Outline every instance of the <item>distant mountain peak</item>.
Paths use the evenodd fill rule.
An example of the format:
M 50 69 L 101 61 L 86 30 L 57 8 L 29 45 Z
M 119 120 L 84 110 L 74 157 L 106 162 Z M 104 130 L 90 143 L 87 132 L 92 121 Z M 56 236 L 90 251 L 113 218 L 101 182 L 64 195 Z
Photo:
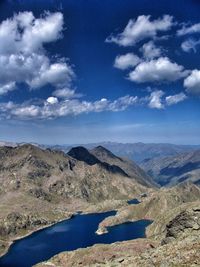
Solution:
M 70 150 L 67 154 L 72 157 L 80 161 L 83 161 L 90 165 L 93 165 L 97 163 L 100 163 L 100 161 L 92 154 L 85 148 L 81 146 L 77 146 L 79 147 L 75 147 Z
M 121 158 L 120 158 L 113 154 L 113 153 L 103 146 L 100 145 L 90 150 L 91 153 L 98 158 L 101 156 L 115 158 L 117 158 L 121 160 Z

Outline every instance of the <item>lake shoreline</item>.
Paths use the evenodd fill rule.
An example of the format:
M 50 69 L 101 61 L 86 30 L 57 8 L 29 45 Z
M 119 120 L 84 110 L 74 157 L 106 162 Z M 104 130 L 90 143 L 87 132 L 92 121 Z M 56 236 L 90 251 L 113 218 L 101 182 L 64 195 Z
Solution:
M 63 221 L 72 219 L 74 216 L 78 214 L 79 213 L 72 213 L 68 218 L 62 219 L 52 223 L 50 223 L 44 226 L 39 227 L 36 229 L 31 230 L 26 233 L 27 234 L 17 236 L 16 238 L 11 241 L 8 241 L 8 246 L 6 247 L 4 252 L 0 253 L 0 258 L 6 255 L 8 252 L 12 244 L 17 241 L 24 238 L 29 236 L 30 235 L 39 231 L 47 228 L 53 226 L 53 225 Z
M 46 260 L 62 252 L 66 252 L 75 251 L 79 249 L 90 247 L 97 244 L 109 244 L 142 238 L 146 238 L 146 228 L 151 222 L 147 220 L 143 220 L 130 223 L 122 224 L 112 228 L 106 235 L 97 235 L 95 232 L 100 222 L 108 216 L 113 216 L 116 212 L 112 211 L 93 214 L 77 214 L 71 222 L 69 219 L 42 230 L 15 243 L 5 257 L 0 260 L 0 265 L 3 266 L 29 267 Z
M 92 204 L 91 206 L 80 212 L 80 210 L 73 213 L 69 215 L 68 215 L 67 219 L 65 216 L 64 218 L 48 224 L 29 231 L 25 234 L 16 236 L 13 240 L 9 241 L 5 244 L 7 244 L 5 248 L 0 254 L 0 258 L 1 258 L 6 255 L 9 251 L 10 247 L 17 241 L 19 240 L 27 237 L 34 233 L 52 226 L 55 224 L 62 222 L 66 220 L 70 220 L 71 219 L 75 216 L 81 213 L 83 215 L 91 214 L 108 212 L 115 211 L 117 212 L 118 208 L 114 207 L 113 208 L 109 207 L 110 208 L 103 207 L 102 206 L 100 210 L 98 206 L 97 205 L 96 210 L 94 208 Z M 119 200 L 123 202 L 124 202 L 124 206 L 126 206 L 126 204 L 130 205 L 132 204 L 128 204 L 128 201 L 133 200 L 131 199 L 127 200 Z M 101 232 L 103 233 L 98 233 L 98 227 L 96 232 L 94 232 L 98 235 L 101 235 L 106 233 L 109 231 Z M 4 242 L 6 242 L 6 241 L 1 240 Z M 93 207 L 92 209 L 90 208 Z

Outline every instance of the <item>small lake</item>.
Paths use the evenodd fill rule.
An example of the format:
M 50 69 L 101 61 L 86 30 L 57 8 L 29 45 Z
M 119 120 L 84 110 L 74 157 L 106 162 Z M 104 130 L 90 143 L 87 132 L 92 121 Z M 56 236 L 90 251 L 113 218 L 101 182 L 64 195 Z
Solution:
M 69 251 L 94 245 L 94 244 L 101 243 L 109 244 L 117 241 L 121 241 L 145 237 L 145 228 L 152 222 L 148 220 L 142 220 L 135 222 L 122 224 L 117 226 L 110 227 L 108 234 L 99 235 L 95 234 L 99 223 L 108 216 L 115 215 L 116 211 L 110 211 L 110 212 L 90 214 L 83 215 L 79 214 L 68 220 L 63 221 L 47 228 L 38 231 L 26 237 L 14 242 L 6 255 L 0 258 L 0 267 L 29 267 L 35 264 L 48 259 L 58 253 L 65 251 Z
M 137 199 L 133 199 L 126 202 L 129 204 L 137 204 L 142 203 Z

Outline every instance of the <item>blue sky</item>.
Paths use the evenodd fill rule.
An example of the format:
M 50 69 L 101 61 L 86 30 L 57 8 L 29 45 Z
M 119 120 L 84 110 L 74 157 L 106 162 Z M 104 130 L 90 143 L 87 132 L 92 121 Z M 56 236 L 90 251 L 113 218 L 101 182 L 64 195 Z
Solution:
M 156 1 L 142 0 L 138 1 L 126 0 L 103 0 L 23 1 L 2 1 L 0 3 L 0 140 L 35 142 L 53 144 L 67 144 L 106 141 L 131 142 L 163 142 L 185 144 L 199 144 L 200 128 L 200 20 L 199 16 L 200 4 L 198 0 Z

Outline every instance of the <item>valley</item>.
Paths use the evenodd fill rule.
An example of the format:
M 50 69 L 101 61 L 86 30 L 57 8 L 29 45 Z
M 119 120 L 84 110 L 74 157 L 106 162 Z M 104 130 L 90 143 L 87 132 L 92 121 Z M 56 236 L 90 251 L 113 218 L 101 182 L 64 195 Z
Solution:
M 140 165 L 154 180 L 154 181 L 162 186 L 173 186 L 179 183 L 186 181 L 190 181 L 196 184 L 200 184 L 200 150 L 193 151 L 180 153 L 178 155 L 166 157 L 159 158 L 155 158 L 144 160 Z
M 154 182 L 137 166 L 132 163 L 127 163 L 112 154 L 112 165 L 97 158 L 85 148 L 79 147 L 72 150 L 69 154 L 78 153 L 72 157 L 65 153 L 46 149 L 42 149 L 29 144 L 15 147 L 0 147 L 0 154 L 1 163 L 0 168 L 0 177 L 1 185 L 0 200 L 1 198 L 0 207 L 1 211 L 0 218 L 0 250 L 3 254 L 14 240 L 31 232 L 71 217 L 79 210 L 87 212 L 99 212 L 116 209 L 125 203 L 127 199 L 131 199 L 136 197 L 151 190 L 151 182 L 153 187 L 155 187 Z M 124 169 L 117 165 L 119 160 L 121 163 L 130 165 L 130 169 L 127 174 Z M 81 154 L 82 160 L 76 160 L 77 154 Z
M 92 232 L 95 238 L 93 243 L 87 243 L 91 248 L 83 248 L 75 252 L 77 248 L 84 247 L 78 245 L 78 240 L 75 246 L 70 248 L 64 247 L 53 252 L 46 258 L 55 257 L 49 261 L 53 264 L 58 260 L 62 262 L 61 266 L 76 266 L 80 253 L 94 253 L 97 246 L 100 251 L 108 248 L 110 257 L 105 259 L 110 264 L 116 264 L 123 254 L 127 256 L 123 260 L 125 267 L 128 259 L 135 256 L 139 263 L 142 253 L 151 254 L 163 249 L 170 250 L 172 245 L 179 247 L 179 241 L 185 238 L 191 243 L 191 232 L 198 244 L 199 240 L 193 229 L 193 223 L 189 232 L 186 225 L 186 235 L 179 234 L 179 222 L 174 230 L 169 232 L 169 227 L 175 219 L 185 213 L 198 212 L 200 205 L 200 189 L 193 179 L 178 183 L 172 187 L 159 188 L 159 180 L 147 174 L 135 163 L 131 160 L 117 156 L 102 146 L 98 146 L 89 150 L 81 146 L 72 148 L 68 153 L 42 148 L 29 144 L 24 144 L 16 147 L 1 146 L 0 152 L 1 163 L 0 168 L 0 180 L 2 185 L 0 195 L 1 216 L 0 217 L 1 255 L 5 254 L 11 244 L 13 248 L 17 247 L 13 241 L 19 239 L 16 244 L 21 244 L 21 237 L 31 238 L 30 234 L 44 228 L 41 233 L 48 231 L 50 225 L 55 228 L 57 222 L 70 224 L 78 216 L 89 216 L 93 214 L 100 217 L 103 212 L 107 212 L 107 216 L 99 220 Z M 143 220 L 147 220 L 152 222 L 146 229 L 146 238 L 140 238 L 134 241 L 135 237 L 131 235 L 131 230 L 127 230 L 127 237 L 123 236 L 121 242 L 108 245 L 97 245 L 95 244 L 120 241 L 119 236 L 114 239 L 108 239 L 112 232 L 111 227 L 127 227 L 126 223 L 134 224 Z M 182 156 L 181 152 L 178 157 L 182 157 L 184 161 L 191 159 L 198 161 L 198 150 L 193 152 L 187 152 L 183 155 L 191 154 L 196 157 Z M 128 255 L 130 248 L 138 245 L 140 249 L 135 251 L 133 255 Z M 91 256 L 87 260 L 88 264 L 101 264 Z M 68 256 L 76 255 L 71 264 L 67 265 Z M 116 255 L 115 245 L 123 252 Z M 1 259 L 10 259 L 9 252 Z M 74 252 L 61 252 L 64 250 L 75 250 Z M 186 219 L 188 225 L 193 219 Z M 196 228 L 197 234 L 199 228 L 197 220 Z M 83 215 L 77 215 L 80 210 Z M 25 267 L 30 266 L 24 262 Z M 88 242 L 87 237 L 83 242 Z M 54 255 L 60 252 L 59 256 Z M 108 212 L 116 211 L 112 214 Z M 43 263 L 37 265 L 43 266 Z M 134 239 L 131 241 L 125 240 Z

